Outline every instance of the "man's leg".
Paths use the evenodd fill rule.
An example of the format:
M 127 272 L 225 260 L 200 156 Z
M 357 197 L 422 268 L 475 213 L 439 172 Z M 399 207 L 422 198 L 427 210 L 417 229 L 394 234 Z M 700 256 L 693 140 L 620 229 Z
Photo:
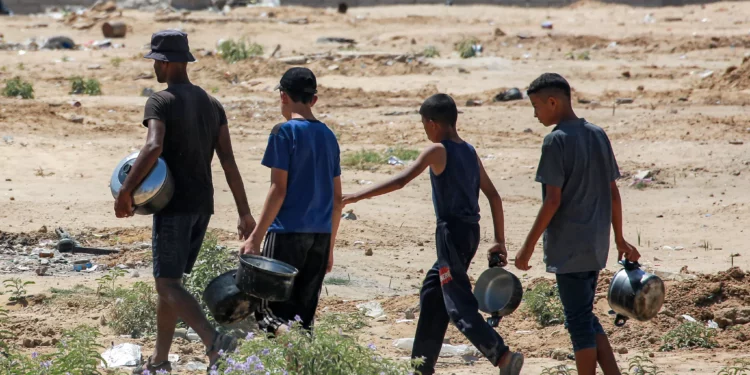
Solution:
M 164 301 L 172 311 L 179 311 L 178 316 L 190 327 L 197 333 L 206 347 L 210 348 L 217 333 L 213 326 L 209 323 L 196 299 L 182 286 L 181 279 L 156 278 L 156 288 L 160 298 L 160 302 Z M 173 336 L 164 337 L 164 340 L 171 340 Z M 172 336 L 174 334 L 174 323 L 171 327 Z
M 493 365 L 497 366 L 503 357 L 509 350 L 502 338 L 485 320 L 479 312 L 477 302 L 472 292 L 470 281 L 467 274 L 467 270 L 477 249 L 479 238 L 479 226 L 460 223 L 439 223 L 438 229 L 437 243 L 441 285 L 447 311 L 452 322 Z
M 620 375 L 621 373 L 611 346 L 605 333 L 597 333 L 596 337 L 597 351 L 597 360 L 601 369 L 605 375 Z
M 159 363 L 164 361 L 168 361 L 168 356 L 171 346 L 178 318 L 178 317 L 174 309 L 167 303 L 165 299 L 160 296 L 157 305 L 157 327 L 156 342 L 154 352 L 152 359 L 152 363 Z
M 576 359 L 576 366 L 579 375 L 595 375 L 597 362 L 597 335 L 602 332 L 598 320 L 593 313 L 593 305 L 598 272 L 592 271 L 556 275 L 561 301 L 563 305 L 565 316 L 565 323 L 570 335 Z
M 412 359 L 422 358 L 423 363 L 415 369 L 423 375 L 433 375 L 449 322 L 449 317 L 446 310 L 440 283 L 439 270 L 438 263 L 436 263 L 427 273 L 420 292 L 420 311 L 412 352 Z

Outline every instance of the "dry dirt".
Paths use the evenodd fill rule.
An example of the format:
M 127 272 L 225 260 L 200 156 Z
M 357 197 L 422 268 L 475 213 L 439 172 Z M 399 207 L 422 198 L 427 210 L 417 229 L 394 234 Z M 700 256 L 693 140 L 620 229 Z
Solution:
M 269 172 L 260 163 L 269 130 L 281 120 L 273 87 L 288 65 L 277 59 L 305 54 L 320 83 L 319 117 L 335 128 L 344 155 L 364 149 L 382 151 L 390 147 L 419 149 L 428 145 L 415 111 L 426 96 L 439 91 L 454 95 L 460 107 L 459 132 L 476 148 L 504 200 L 507 238 L 512 257 L 530 227 L 541 202 L 540 187 L 533 178 L 545 129 L 535 120 L 528 101 L 492 103 L 494 95 L 512 86 L 524 90 L 535 77 L 548 70 L 564 74 L 572 84 L 578 114 L 606 129 L 611 139 L 624 177 L 619 183 L 623 195 L 626 239 L 640 248 L 645 266 L 666 276 L 668 297 L 661 315 L 648 323 L 630 322 L 623 328 L 614 328 L 604 293 L 612 273 L 618 269 L 613 248 L 595 308 L 616 348 L 627 348 L 629 353 L 616 355 L 623 366 L 635 354 L 658 350 L 661 336 L 684 321 L 683 313 L 707 321 L 718 309 L 750 305 L 747 277 L 739 278 L 731 266 L 750 271 L 747 228 L 750 223 L 750 117 L 744 107 L 749 101 L 750 3 L 732 2 L 669 8 L 640 8 L 585 2 L 561 10 L 493 7 L 397 6 L 352 9 L 344 16 L 327 9 L 287 8 L 239 8 L 224 16 L 203 11 L 187 15 L 124 11 L 61 23 L 47 16 L 0 18 L 0 29 L 6 43 L 22 43 L 32 37 L 67 35 L 80 44 L 102 39 L 100 28 L 105 19 L 125 21 L 131 28 L 126 38 L 112 40 L 123 48 L 40 51 L 1 50 L 0 81 L 18 76 L 33 83 L 36 100 L 0 99 L 0 227 L 0 251 L 18 247 L 32 249 L 42 241 L 54 240 L 54 233 L 38 233 L 40 227 L 63 227 L 90 246 L 121 247 L 122 255 L 97 258 L 98 264 L 135 266 L 141 275 L 133 280 L 148 280 L 150 217 L 116 220 L 108 184 L 110 173 L 119 160 L 142 145 L 146 132 L 140 124 L 145 98 L 139 95 L 144 88 L 163 89 L 150 75 L 151 63 L 141 57 L 153 31 L 177 27 L 187 32 L 199 61 L 190 66 L 191 79 L 220 99 L 228 112 L 235 153 L 254 213 L 259 212 L 266 192 Z M 373 322 L 361 337 L 394 357 L 409 355 L 392 348 L 393 339 L 413 336 L 414 322 L 398 323 L 405 310 L 417 306 L 419 283 L 435 258 L 429 178 L 424 174 L 400 192 L 351 206 L 359 220 L 342 221 L 332 276 L 352 279 L 348 285 L 326 285 L 321 308 L 327 311 L 352 311 L 358 301 L 378 299 L 389 314 L 386 322 Z M 62 330 L 87 320 L 99 324 L 103 307 L 74 301 L 60 305 L 30 302 L 28 306 L 10 305 L 12 328 L 21 343 L 26 337 L 45 351 Z M 504 319 L 499 328 L 509 345 L 529 355 L 525 374 L 538 374 L 542 368 L 564 363 L 550 358 L 552 351 L 570 352 L 570 344 L 563 326 L 541 328 L 520 312 Z M 747 354 L 750 325 L 719 331 L 719 348 L 655 354 L 654 361 L 670 374 L 714 374 L 731 359 Z M 0 260 L 1 275 L 37 281 L 28 288 L 34 295 L 82 283 L 94 289 L 100 273 L 62 272 L 43 277 L 13 267 L 9 254 Z M 239 245 L 232 233 L 236 220 L 235 207 L 219 166 L 215 164 L 216 212 L 210 225 L 228 246 Z M 247 38 L 264 46 L 265 56 L 230 65 L 210 53 L 220 38 Z M 401 169 L 384 164 L 373 170 L 343 169 L 344 192 L 360 190 L 362 181 L 383 181 Z M 491 374 L 495 371 L 480 358 L 473 366 L 451 358 L 440 359 L 440 374 Z M 103 97 L 70 95 L 69 78 L 75 75 L 101 80 Z M 467 37 L 476 37 L 485 48 L 482 57 L 463 60 L 453 51 L 454 44 Z M 526 285 L 545 275 L 540 244 L 526 273 L 512 269 Z M 630 188 L 631 176 L 645 168 L 654 171 L 654 182 L 642 189 Z M 488 204 L 482 199 L 483 249 L 492 238 Z M 174 350 L 188 360 L 200 358 L 200 348 L 181 342 Z M 354 38 L 355 46 L 315 43 L 323 36 Z M 428 44 L 439 49 L 440 58 L 418 58 Z M 102 326 L 104 344 L 126 341 Z M 487 264 L 479 255 L 470 273 L 475 279 Z M 467 342 L 453 327 L 447 335 L 452 343 Z M 544 19 L 554 22 L 553 31 L 540 28 Z M 305 17 L 308 25 L 282 22 Z M 482 106 L 464 106 L 467 100 L 481 100 Z M 614 104 L 619 98 L 632 98 L 632 104 Z M 150 353 L 150 340 L 136 340 Z M 281 48 L 274 58 L 268 57 L 278 44 Z M 73 28 L 94 22 L 90 29 Z

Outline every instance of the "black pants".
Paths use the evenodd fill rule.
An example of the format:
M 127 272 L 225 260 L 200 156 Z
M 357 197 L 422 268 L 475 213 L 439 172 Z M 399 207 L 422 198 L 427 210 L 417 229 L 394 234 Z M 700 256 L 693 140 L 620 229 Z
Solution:
M 262 255 L 287 263 L 298 269 L 299 273 L 295 277 L 292 296 L 288 301 L 278 302 L 262 301 L 256 313 L 256 319 L 261 329 L 274 334 L 281 324 L 286 324 L 298 317 L 303 328 L 310 330 L 312 327 L 327 266 L 330 247 L 331 233 L 318 234 L 308 233 L 268 233 L 265 239 Z
M 469 266 L 477 250 L 479 241 L 479 225 L 466 223 L 460 221 L 438 222 L 436 232 L 437 262 L 427 273 L 420 294 L 420 314 L 411 358 L 424 358 L 424 363 L 416 369 L 424 375 L 432 375 L 440 352 L 449 321 L 453 323 L 492 364 L 496 366 L 501 356 L 509 350 L 500 335 L 488 324 L 479 312 L 477 302 L 473 294 L 467 272 Z
M 190 274 L 199 254 L 210 221 L 211 215 L 203 214 L 161 215 L 157 214 L 153 216 L 152 241 L 153 271 L 154 278 L 162 278 L 181 279 L 184 274 Z

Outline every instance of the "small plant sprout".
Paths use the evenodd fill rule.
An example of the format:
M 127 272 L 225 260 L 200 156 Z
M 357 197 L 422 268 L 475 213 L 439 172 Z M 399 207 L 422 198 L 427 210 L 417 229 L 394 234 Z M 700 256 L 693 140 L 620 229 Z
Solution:
M 11 294 L 10 301 L 23 301 L 27 296 L 27 292 L 25 288 L 28 285 L 32 285 L 36 283 L 32 281 L 24 281 L 19 278 L 11 278 L 3 281 L 6 291 Z
M 564 314 L 557 287 L 555 285 L 544 283 L 540 283 L 531 290 L 525 293 L 523 299 L 525 303 L 524 307 L 524 311 L 535 319 L 541 326 L 549 326 L 564 323 Z
M 717 346 L 717 342 L 715 338 L 717 334 L 716 330 L 709 328 L 698 322 L 686 322 L 667 333 L 662 339 L 663 343 L 659 351 L 672 351 L 678 349 L 695 347 L 711 349 Z
M 98 284 L 97 294 L 104 296 L 113 297 L 118 294 L 118 288 L 116 287 L 116 283 L 117 279 L 123 277 L 126 273 L 123 269 L 117 268 L 113 268 L 106 274 L 96 280 Z
M 424 57 L 429 58 L 431 58 L 440 57 L 440 53 L 438 49 L 434 46 L 430 45 L 424 49 L 423 53 Z

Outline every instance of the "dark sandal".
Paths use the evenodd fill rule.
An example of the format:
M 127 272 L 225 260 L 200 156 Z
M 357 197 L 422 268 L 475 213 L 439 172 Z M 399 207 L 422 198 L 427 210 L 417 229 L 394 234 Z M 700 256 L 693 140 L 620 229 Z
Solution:
M 238 344 L 238 340 L 234 337 L 217 333 L 217 334 L 212 343 L 211 347 L 206 350 L 206 355 L 209 355 L 213 352 L 222 352 L 225 354 L 233 351 L 237 348 Z M 221 356 L 221 355 L 214 360 L 215 361 L 210 362 L 206 371 L 210 372 L 215 365 L 225 357 Z
M 142 362 L 133 370 L 132 374 L 137 375 L 141 375 L 147 370 L 150 374 L 155 375 L 157 371 L 163 371 L 172 372 L 172 367 L 170 361 L 164 361 L 157 364 L 152 363 L 152 358 L 150 355 L 145 362 Z

